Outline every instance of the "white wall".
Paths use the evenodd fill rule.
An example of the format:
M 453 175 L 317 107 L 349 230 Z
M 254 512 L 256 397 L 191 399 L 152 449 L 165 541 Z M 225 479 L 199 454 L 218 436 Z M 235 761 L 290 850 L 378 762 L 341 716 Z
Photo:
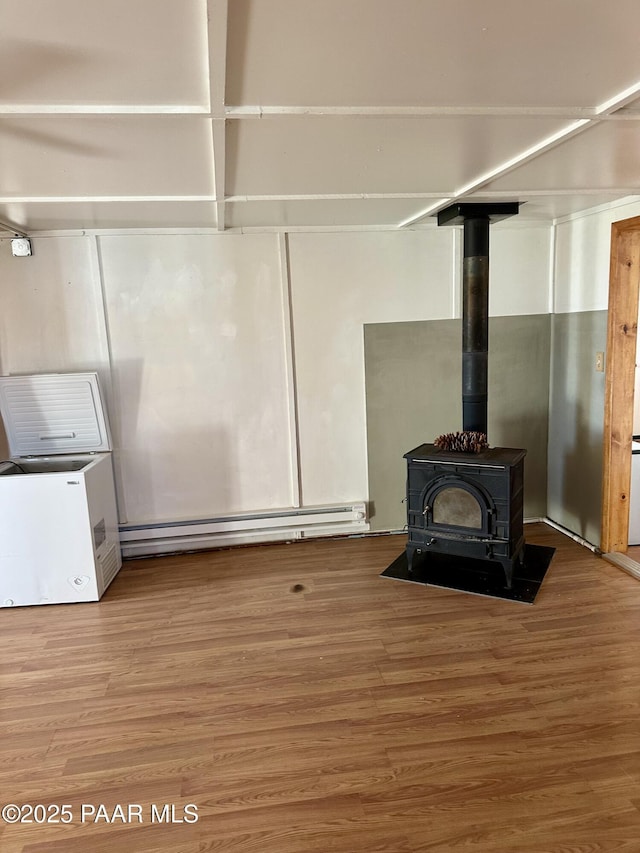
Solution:
M 562 313 L 601 310 L 608 310 L 608 301 L 611 223 L 640 215 L 640 202 L 634 200 L 567 219 L 556 226 L 556 240 L 553 313 Z
M 3 374 L 28 372 L 100 370 L 108 372 L 109 361 L 102 301 L 97 272 L 97 261 L 91 239 L 83 237 L 68 237 L 63 239 L 42 239 L 34 241 L 35 253 L 29 258 L 12 258 L 8 239 L 0 243 L 0 369 Z
M 268 234 L 170 234 L 33 237 L 34 256 L 24 259 L 11 258 L 9 240 L 0 240 L 0 371 L 7 373 L 98 369 L 105 382 L 117 451 L 117 470 L 122 516 L 130 523 L 216 516 L 237 512 L 368 499 L 363 324 L 449 318 L 460 316 L 461 230 L 436 228 L 412 231 Z M 547 313 L 550 228 L 491 228 L 491 314 Z
M 549 284 L 552 246 L 551 239 L 552 230 L 549 226 L 527 227 L 517 226 L 509 227 L 507 223 L 492 225 L 490 233 L 490 265 L 489 308 L 490 316 L 508 316 L 534 314 L 547 314 L 550 310 L 550 289 Z
M 63 239 L 37 241 L 37 252 L 29 258 L 12 258 L 9 240 L 0 241 L 0 372 L 4 374 L 15 373 L 98 370 L 108 396 L 109 390 L 109 360 L 101 293 L 98 285 L 97 261 L 91 240 L 83 237 L 70 237 Z M 3 459 L 7 454 L 4 430 L 0 428 L 0 451 Z
M 297 477 L 292 474 L 293 442 L 289 421 L 289 393 L 284 300 L 277 235 L 165 235 L 99 237 L 99 248 L 113 370 L 114 394 L 113 412 L 120 451 L 120 471 L 127 522 L 184 519 L 290 506 Z
M 315 234 L 293 234 L 288 238 L 291 266 L 293 319 L 303 501 L 313 505 L 338 500 L 364 500 L 368 497 L 363 324 L 415 319 L 450 318 L 453 308 L 453 232 L 430 231 L 409 233 Z

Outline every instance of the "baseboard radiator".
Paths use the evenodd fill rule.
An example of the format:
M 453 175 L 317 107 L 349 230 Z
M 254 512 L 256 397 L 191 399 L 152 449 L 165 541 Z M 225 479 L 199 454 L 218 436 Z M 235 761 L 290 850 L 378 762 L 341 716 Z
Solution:
M 356 534 L 368 532 L 370 526 L 367 520 L 366 503 L 360 502 L 351 504 L 286 509 L 254 513 L 241 513 L 223 517 L 175 522 L 155 523 L 144 525 L 124 525 L 120 527 L 120 537 L 123 557 L 149 556 L 252 543 L 287 541 L 312 537 Z

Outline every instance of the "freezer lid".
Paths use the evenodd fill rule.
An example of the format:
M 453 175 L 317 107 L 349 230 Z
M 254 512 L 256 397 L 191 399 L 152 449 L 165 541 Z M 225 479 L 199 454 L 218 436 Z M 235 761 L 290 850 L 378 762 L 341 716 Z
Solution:
M 111 450 L 111 436 L 97 373 L 51 374 L 0 377 L 0 408 L 12 456 L 36 456 L 88 452 L 103 452 Z

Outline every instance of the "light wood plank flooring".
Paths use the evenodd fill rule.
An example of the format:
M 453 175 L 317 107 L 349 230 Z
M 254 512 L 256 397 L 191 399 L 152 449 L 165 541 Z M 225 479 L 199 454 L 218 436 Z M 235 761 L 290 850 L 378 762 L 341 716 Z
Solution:
M 595 853 L 640 851 L 640 583 L 550 527 L 527 525 L 527 541 L 556 547 L 556 554 L 534 606 L 381 579 L 379 575 L 403 549 L 404 537 L 388 536 L 245 548 L 127 563 L 101 603 L 1 610 L 0 699 L 0 797 L 5 804 L 69 804 L 71 824 L 0 824 L 1 853 L 326 853 Z M 83 802 L 113 815 L 116 804 L 141 806 L 131 823 L 79 821 Z M 151 823 L 152 805 L 174 804 L 176 822 L 188 803 L 198 806 L 197 823 Z

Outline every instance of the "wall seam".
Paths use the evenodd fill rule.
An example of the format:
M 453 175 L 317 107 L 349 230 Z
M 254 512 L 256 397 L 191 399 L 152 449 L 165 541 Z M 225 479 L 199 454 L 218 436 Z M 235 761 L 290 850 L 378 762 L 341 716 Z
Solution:
M 281 280 L 286 373 L 289 426 L 290 460 L 290 482 L 292 494 L 292 506 L 299 507 L 303 505 L 302 477 L 300 451 L 300 438 L 295 349 L 290 258 L 288 233 L 278 234 L 278 244 Z

